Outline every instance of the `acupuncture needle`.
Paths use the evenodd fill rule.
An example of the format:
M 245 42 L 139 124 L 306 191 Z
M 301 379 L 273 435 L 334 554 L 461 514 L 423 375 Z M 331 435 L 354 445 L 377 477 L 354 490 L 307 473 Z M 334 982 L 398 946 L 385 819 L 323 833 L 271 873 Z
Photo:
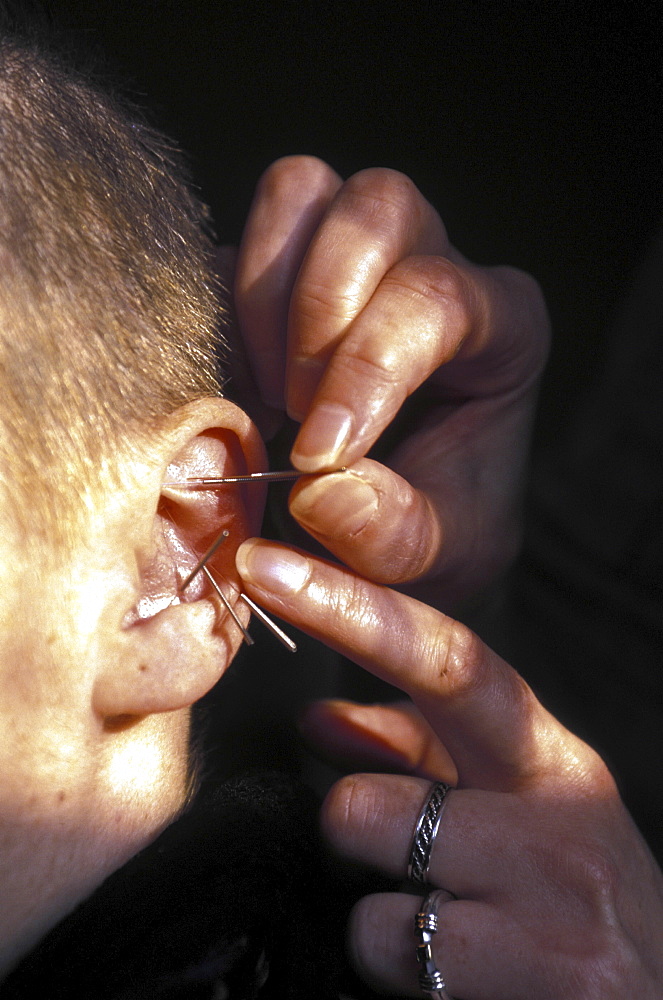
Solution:
M 222 590 L 213 577 L 207 565 L 203 565 L 202 570 L 211 585 L 221 600 L 227 610 L 242 633 L 244 640 L 247 645 L 254 645 L 254 641 L 242 623 L 234 609 L 226 597 Z M 270 622 L 276 629 L 278 627 Z
M 293 481 L 305 476 L 320 475 L 327 475 L 333 472 L 347 472 L 346 466 L 339 469 L 311 473 L 294 470 L 287 470 L 267 472 L 257 472 L 251 474 L 220 478 L 216 477 L 191 477 L 181 482 L 170 482 L 164 483 L 165 487 L 198 490 L 215 490 L 227 484 L 240 484 L 256 482 L 278 482 Z
M 180 594 L 186 589 L 197 574 L 202 571 L 241 631 L 247 645 L 253 645 L 254 641 L 243 625 L 221 589 L 213 578 L 207 565 L 208 562 L 220 546 L 229 537 L 229 531 L 225 528 L 216 539 L 202 558 L 179 587 Z M 293 653 L 297 651 L 297 646 L 275 622 L 244 593 L 240 593 L 239 597 L 245 601 L 247 605 L 280 642 Z
M 220 546 L 229 536 L 229 531 L 225 528 L 215 540 L 203 557 L 200 560 L 179 587 L 179 592 L 183 593 L 197 574 L 206 567 L 206 564 Z
M 294 641 L 270 618 L 266 614 L 254 601 L 241 591 L 239 596 L 272 634 L 288 649 L 293 653 L 297 651 L 297 647 Z

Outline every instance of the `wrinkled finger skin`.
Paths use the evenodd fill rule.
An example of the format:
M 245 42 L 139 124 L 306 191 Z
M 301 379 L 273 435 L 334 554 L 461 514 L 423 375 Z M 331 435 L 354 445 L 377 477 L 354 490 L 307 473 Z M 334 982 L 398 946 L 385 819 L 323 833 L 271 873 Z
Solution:
M 290 456 L 296 467 L 307 473 L 352 466 L 350 483 L 337 476 L 303 482 L 293 493 L 290 511 L 311 534 L 348 565 L 385 583 L 427 582 L 427 598 L 446 608 L 486 586 L 513 557 L 519 542 L 521 484 L 537 384 L 547 354 L 549 333 L 545 308 L 536 283 L 521 272 L 506 267 L 480 268 L 467 261 L 449 242 L 441 218 L 409 179 L 396 171 L 370 168 L 342 181 L 329 166 L 311 157 L 291 157 L 275 162 L 260 180 L 239 252 L 234 289 L 239 325 L 264 403 L 286 409 L 301 425 Z M 368 452 L 410 398 L 418 401 L 416 415 L 400 428 L 384 465 L 365 461 Z
M 468 1000 L 566 1000 L 571 996 L 591 1000 L 627 996 L 651 999 L 663 996 L 663 886 L 660 872 L 622 804 L 612 778 L 597 754 L 557 722 L 542 706 L 520 676 L 462 624 L 407 596 L 359 577 L 351 571 L 273 543 L 253 539 L 238 549 L 237 564 L 248 593 L 268 610 L 298 626 L 407 693 L 454 763 L 456 788 L 449 793 L 431 862 L 431 882 L 459 897 L 442 905 L 441 927 L 434 940 L 434 955 L 446 978 L 450 994 Z M 336 851 L 396 876 L 404 875 L 416 820 L 430 786 L 426 780 L 410 775 L 359 775 L 343 779 L 333 787 L 323 807 L 323 828 Z M 351 953 L 365 978 L 401 995 L 419 996 L 413 937 L 404 945 L 403 932 L 418 907 L 408 896 L 388 894 L 362 901 L 353 915 L 350 930 Z M 364 722 L 366 730 L 379 731 L 381 722 L 372 716 Z

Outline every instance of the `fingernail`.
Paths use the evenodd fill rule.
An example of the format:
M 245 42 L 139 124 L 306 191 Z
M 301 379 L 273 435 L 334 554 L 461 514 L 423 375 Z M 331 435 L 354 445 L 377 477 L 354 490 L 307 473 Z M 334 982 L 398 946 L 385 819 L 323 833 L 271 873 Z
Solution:
M 378 496 L 373 487 L 364 480 L 350 473 L 342 473 L 313 480 L 301 488 L 291 503 L 291 512 L 303 525 L 329 537 L 340 537 L 356 534 L 363 529 L 378 509 Z
M 250 540 L 243 543 L 238 549 L 236 555 L 236 566 L 243 579 L 263 589 L 282 596 L 297 593 L 306 583 L 310 575 L 310 564 L 307 558 L 298 553 L 259 541 Z
M 354 418 L 353 413 L 343 406 L 332 404 L 321 404 L 316 406 L 302 428 L 293 447 L 291 458 L 301 471 L 316 471 L 336 465 L 341 454 L 351 435 Z

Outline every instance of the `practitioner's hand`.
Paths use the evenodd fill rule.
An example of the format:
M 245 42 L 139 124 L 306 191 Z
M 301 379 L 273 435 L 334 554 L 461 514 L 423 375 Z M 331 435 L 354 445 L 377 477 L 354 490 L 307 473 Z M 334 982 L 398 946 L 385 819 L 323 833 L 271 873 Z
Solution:
M 599 1000 L 621 997 L 657 1000 L 663 995 L 663 890 L 661 874 L 621 802 L 612 779 L 598 755 L 549 716 L 520 677 L 465 627 L 407 596 L 360 579 L 347 570 L 264 541 L 250 541 L 238 549 L 238 566 L 248 593 L 264 607 L 309 632 L 409 694 L 427 723 L 422 729 L 414 716 L 393 715 L 383 728 L 383 745 L 404 743 L 403 755 L 409 775 L 357 775 L 341 780 L 328 795 L 322 815 L 326 833 L 339 852 L 404 878 L 415 825 L 430 784 L 412 774 L 418 771 L 453 783 L 432 850 L 429 881 L 455 895 L 441 904 L 438 930 L 433 939 L 433 960 L 445 978 L 449 995 L 464 1000 Z M 418 996 L 413 919 L 423 896 L 406 892 L 367 897 L 354 910 L 350 930 L 351 952 L 360 971 L 371 982 L 402 995 Z M 380 736 L 379 709 L 362 717 L 336 705 L 348 726 Z M 444 747 L 431 744 L 431 729 Z M 418 748 L 408 762 L 408 747 Z
M 325 164 L 312 158 L 292 157 L 273 164 L 260 181 L 239 252 L 234 289 L 239 325 L 263 401 L 302 422 L 291 453 L 294 465 L 305 472 L 351 466 L 353 472 L 300 482 L 292 492 L 291 511 L 303 526 L 339 558 L 365 576 L 386 584 L 424 579 L 429 599 L 444 607 L 482 588 L 505 566 L 518 546 L 520 485 L 537 382 L 548 350 L 548 320 L 537 285 L 527 275 L 506 267 L 484 268 L 469 263 L 450 244 L 440 217 L 408 179 L 394 170 L 370 169 L 343 181 Z M 369 449 L 393 422 L 409 396 L 411 401 L 390 433 L 384 465 L 365 458 Z

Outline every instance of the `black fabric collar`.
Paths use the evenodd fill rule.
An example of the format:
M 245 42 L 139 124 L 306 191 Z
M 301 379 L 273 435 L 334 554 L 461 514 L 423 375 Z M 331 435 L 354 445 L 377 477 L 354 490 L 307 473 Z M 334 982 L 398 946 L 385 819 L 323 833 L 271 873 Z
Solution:
M 257 998 L 338 997 L 344 919 L 349 905 L 335 879 L 332 885 L 317 838 L 317 803 L 311 793 L 280 776 L 268 775 L 229 781 L 216 788 L 203 787 L 189 810 L 151 845 L 116 873 L 42 941 L 0 987 L 1 1000 L 39 996 L 55 1000 L 84 996 L 89 1000 L 250 1000 Z

